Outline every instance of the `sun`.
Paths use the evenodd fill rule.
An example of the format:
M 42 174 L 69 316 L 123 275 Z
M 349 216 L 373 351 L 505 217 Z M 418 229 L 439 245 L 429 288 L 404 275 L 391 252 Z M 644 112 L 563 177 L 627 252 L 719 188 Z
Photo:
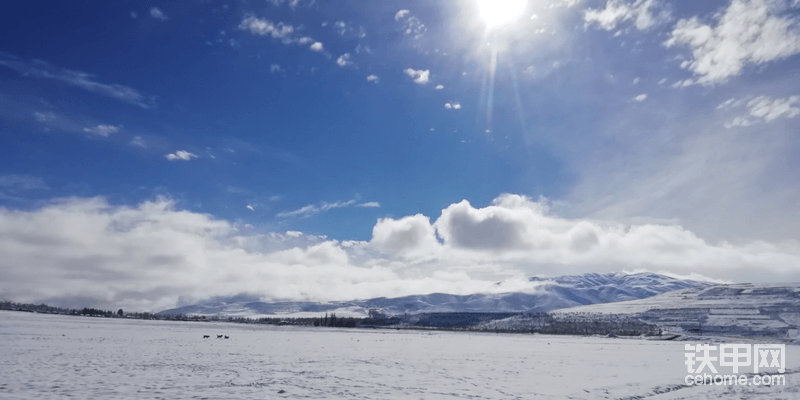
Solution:
M 488 29 L 500 28 L 512 22 L 520 17 L 526 8 L 527 0 L 477 0 L 477 4 L 480 16 L 486 24 Z

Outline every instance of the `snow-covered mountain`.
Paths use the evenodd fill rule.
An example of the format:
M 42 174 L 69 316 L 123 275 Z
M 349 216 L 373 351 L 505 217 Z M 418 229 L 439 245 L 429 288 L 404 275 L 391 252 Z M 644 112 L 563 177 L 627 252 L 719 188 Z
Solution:
M 633 274 L 615 273 L 603 274 L 592 273 L 588 274 L 564 276 L 553 278 L 531 278 L 532 281 L 540 281 L 541 285 L 537 291 L 529 293 L 455 295 L 438 293 L 423 295 L 415 295 L 396 298 L 381 298 L 336 302 L 266 302 L 244 297 L 218 298 L 208 302 L 161 311 L 159 314 L 173 315 L 178 314 L 229 317 L 317 317 L 327 312 L 342 316 L 366 317 L 371 310 L 387 315 L 439 312 L 539 312 L 585 305 L 640 299 L 675 290 L 706 286 L 703 282 L 677 279 L 653 273 L 641 273 Z
M 781 284 L 752 284 L 706 285 L 665 293 L 656 296 L 630 301 L 582 306 L 552 311 L 556 313 L 601 313 L 633 316 L 643 321 L 666 327 L 672 333 L 709 336 L 779 337 L 790 339 L 800 339 L 800 283 L 783 283 Z

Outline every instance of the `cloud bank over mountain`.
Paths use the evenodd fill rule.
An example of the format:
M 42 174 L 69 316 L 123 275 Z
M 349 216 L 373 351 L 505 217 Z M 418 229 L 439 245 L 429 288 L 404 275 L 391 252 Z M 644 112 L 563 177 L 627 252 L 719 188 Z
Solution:
M 537 201 L 519 195 L 503 194 L 486 207 L 476 208 L 465 200 L 446 207 L 435 221 L 421 214 L 400 218 L 382 218 L 375 224 L 371 241 L 341 241 L 295 232 L 257 232 L 246 226 L 178 208 L 173 201 L 163 198 L 133 206 L 113 205 L 103 198 L 74 198 L 58 200 L 33 210 L 0 210 L 1 296 L 18 301 L 37 301 L 78 297 L 96 298 L 103 305 L 133 309 L 158 310 L 205 298 L 245 293 L 265 299 L 308 300 L 348 300 L 356 298 L 392 297 L 439 292 L 455 294 L 533 292 L 539 284 L 528 280 L 529 276 L 617 270 L 638 268 L 687 275 L 694 273 L 718 279 L 738 281 L 780 280 L 791 277 L 800 260 L 798 246 L 753 242 L 739 247 L 724 242 L 713 244 L 676 225 L 626 225 L 612 222 L 562 218 L 552 214 L 544 198 Z

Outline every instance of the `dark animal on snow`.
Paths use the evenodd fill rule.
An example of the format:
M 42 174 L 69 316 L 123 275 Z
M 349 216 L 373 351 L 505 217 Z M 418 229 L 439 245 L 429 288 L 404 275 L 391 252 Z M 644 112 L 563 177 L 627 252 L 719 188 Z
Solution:
M 203 338 L 205 339 L 206 338 L 210 338 L 210 336 L 208 335 L 204 335 Z
M 223 337 L 223 335 L 217 335 L 217 337 L 218 339 Z

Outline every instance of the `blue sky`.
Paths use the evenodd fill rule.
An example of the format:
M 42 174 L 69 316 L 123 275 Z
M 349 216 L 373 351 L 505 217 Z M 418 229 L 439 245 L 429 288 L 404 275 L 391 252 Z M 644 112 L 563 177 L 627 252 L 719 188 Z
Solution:
M 277 0 L 271 1 L 123 2 L 22 2 L 5 4 L 0 20 L 0 202 L 5 228 L 0 228 L 1 270 L 8 276 L 0 296 L 29 300 L 85 296 L 147 309 L 209 296 L 246 292 L 268 298 L 340 298 L 442 291 L 463 293 L 492 290 L 489 282 L 509 282 L 505 290 L 530 290 L 524 276 L 642 269 L 736 281 L 800 279 L 799 137 L 800 5 L 797 1 L 748 1 L 576 0 L 488 2 L 472 1 L 328 2 Z M 230 279 L 230 286 L 201 288 L 197 284 L 169 288 L 131 276 L 149 268 L 172 279 L 202 276 Z M 151 239 L 127 235 L 147 225 L 189 235 L 160 250 L 143 245 Z M 75 279 L 71 284 L 37 289 L 25 268 L 43 263 L 54 282 Z M 86 295 L 85 286 L 106 273 L 131 283 Z M 146 258 L 136 261 L 116 260 L 131 249 L 104 254 L 118 244 L 136 242 Z M 487 14 L 517 4 L 504 25 L 488 27 Z M 215 262 L 209 248 L 241 252 L 248 260 Z M 320 289 L 331 279 L 343 281 L 333 292 Z M 36 258 L 28 247 L 53 254 L 47 259 Z M 244 282 L 276 281 L 274 288 Z M 106 222 L 82 226 L 94 217 Z M 116 245 L 104 241 L 118 234 Z

